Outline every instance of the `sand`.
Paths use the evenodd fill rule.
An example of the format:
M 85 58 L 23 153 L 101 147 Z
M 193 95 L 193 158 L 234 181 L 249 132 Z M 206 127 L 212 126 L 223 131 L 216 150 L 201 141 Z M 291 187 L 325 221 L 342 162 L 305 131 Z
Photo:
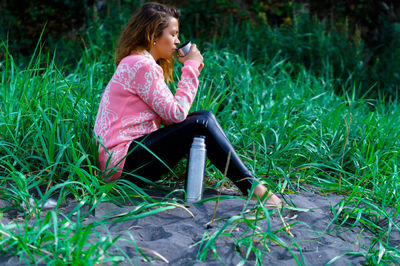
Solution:
M 130 258 L 133 264 L 148 265 L 164 265 L 168 263 L 172 265 L 236 265 L 243 260 L 246 253 L 246 247 L 236 248 L 232 237 L 220 235 L 215 242 L 215 248 L 219 257 L 215 258 L 211 250 L 206 255 L 203 261 L 198 260 L 199 244 L 206 233 L 212 234 L 218 231 L 226 222 L 230 218 L 242 212 L 246 203 L 243 198 L 237 197 L 220 201 L 217 210 L 216 219 L 212 227 L 208 226 L 212 219 L 215 207 L 215 200 L 209 201 L 199 204 L 188 205 L 188 211 L 183 208 L 172 209 L 138 219 L 128 221 L 107 223 L 106 227 L 98 227 L 97 231 L 101 234 L 109 234 L 112 238 L 122 234 L 121 238 L 116 243 Z M 285 195 L 291 206 L 296 206 L 297 211 L 290 213 L 286 210 L 280 216 L 277 209 L 271 213 L 270 219 L 265 218 L 256 223 L 261 231 L 268 232 L 268 220 L 272 231 L 280 229 L 283 225 L 282 216 L 285 222 L 289 224 L 292 237 L 282 230 L 276 234 L 290 250 L 272 241 L 262 247 L 262 242 L 254 242 L 258 249 L 265 252 L 261 255 L 264 265 L 295 265 L 299 263 L 307 265 L 324 265 L 333 259 L 339 257 L 331 265 L 358 265 L 366 262 L 364 256 L 344 255 L 350 251 L 364 252 L 368 249 L 373 235 L 369 231 L 359 227 L 355 227 L 345 232 L 350 227 L 344 224 L 337 231 L 329 232 L 338 224 L 334 223 L 329 226 L 333 218 L 332 207 L 344 198 L 334 194 L 322 194 L 315 188 L 307 185 L 307 189 L 294 193 Z M 84 223 L 87 223 L 133 210 L 137 206 L 125 205 L 120 207 L 108 202 L 103 202 L 97 206 L 95 213 L 89 214 Z M 249 226 L 242 222 L 237 225 L 231 234 L 238 241 L 248 235 Z M 0 265 L 15 265 L 19 263 L 18 259 L 5 254 L 0 260 Z M 257 256 L 251 251 L 244 265 L 255 265 Z M 152 262 L 147 262 L 137 251 L 133 243 L 132 238 Z M 212 190 L 207 190 L 204 194 L 204 199 L 214 197 L 218 194 Z M 76 204 L 71 203 L 61 207 L 60 211 L 69 212 Z M 251 200 L 245 209 L 250 210 L 257 204 Z M 400 236 L 394 234 L 391 239 L 396 243 L 400 243 Z M 120 265 L 129 265 L 129 261 L 125 259 Z M 159 196 L 163 193 L 156 192 L 153 196 Z M 111 248 L 111 252 L 117 252 L 116 248 Z M 8 218 L 3 217 L 2 224 Z M 268 245 L 269 253 L 264 247 Z

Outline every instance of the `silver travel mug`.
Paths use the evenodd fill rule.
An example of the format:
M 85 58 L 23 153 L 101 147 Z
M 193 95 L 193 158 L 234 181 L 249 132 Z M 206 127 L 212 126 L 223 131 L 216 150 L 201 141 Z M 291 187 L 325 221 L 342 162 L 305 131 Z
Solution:
M 181 45 L 176 49 L 178 50 L 182 50 L 182 51 L 185 57 L 189 52 L 191 47 L 191 42 L 189 41 Z
M 201 200 L 203 186 L 205 165 L 206 161 L 206 157 L 205 136 L 195 136 L 190 151 L 189 158 L 187 174 L 187 185 L 186 189 L 187 197 L 186 202 L 190 203 L 195 202 Z

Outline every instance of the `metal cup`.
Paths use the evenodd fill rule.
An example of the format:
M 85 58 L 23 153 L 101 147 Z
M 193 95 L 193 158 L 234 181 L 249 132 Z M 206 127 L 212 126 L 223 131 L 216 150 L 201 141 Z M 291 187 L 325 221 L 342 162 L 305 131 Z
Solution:
M 182 51 L 184 55 L 182 56 L 186 56 L 189 52 L 191 47 L 191 42 L 189 41 L 181 45 L 177 48 L 177 50 L 181 50 Z

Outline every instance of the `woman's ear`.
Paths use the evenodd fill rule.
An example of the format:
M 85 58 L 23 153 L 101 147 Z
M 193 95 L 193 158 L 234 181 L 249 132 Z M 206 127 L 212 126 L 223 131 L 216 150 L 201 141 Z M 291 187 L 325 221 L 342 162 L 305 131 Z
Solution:
M 153 35 L 151 41 L 152 39 L 151 43 L 151 47 L 154 47 L 156 45 L 159 38 L 158 38 Z

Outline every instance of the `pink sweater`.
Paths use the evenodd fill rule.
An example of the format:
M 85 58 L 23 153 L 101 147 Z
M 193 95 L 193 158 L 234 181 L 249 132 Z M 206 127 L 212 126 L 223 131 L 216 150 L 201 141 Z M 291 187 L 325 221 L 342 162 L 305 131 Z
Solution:
M 163 71 L 150 54 L 147 51 L 125 57 L 119 64 L 114 74 L 103 93 L 99 107 L 94 128 L 95 134 L 102 140 L 99 149 L 99 162 L 102 171 L 113 168 L 114 174 L 105 180 L 110 181 L 118 179 L 124 166 L 126 155 L 131 142 L 135 139 L 159 129 L 161 124 L 170 124 L 183 121 L 187 115 L 197 92 L 199 71 L 199 63 L 192 60 L 187 60 L 182 68 L 182 73 L 175 96 L 171 93 L 164 80 Z

